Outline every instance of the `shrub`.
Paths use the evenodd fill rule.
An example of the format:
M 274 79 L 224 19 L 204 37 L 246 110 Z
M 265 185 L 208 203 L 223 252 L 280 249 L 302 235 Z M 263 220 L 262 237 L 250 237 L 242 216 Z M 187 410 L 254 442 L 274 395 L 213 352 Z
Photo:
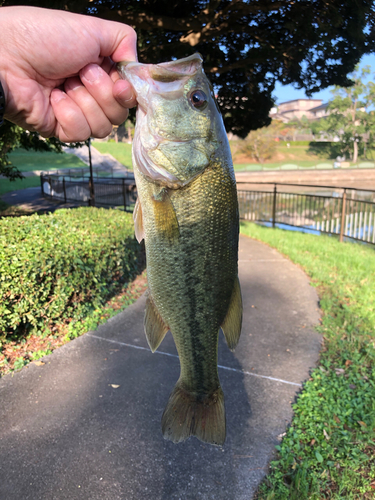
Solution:
M 8 335 L 24 333 L 32 329 L 36 332 L 41 332 L 55 322 L 68 321 L 74 311 L 74 317 L 83 316 L 100 305 L 136 272 L 140 253 L 140 248 L 135 239 L 131 215 L 115 210 L 108 210 L 85 207 L 72 210 L 60 210 L 52 214 L 25 216 L 17 218 L 5 218 L 0 221 L 0 345 Z

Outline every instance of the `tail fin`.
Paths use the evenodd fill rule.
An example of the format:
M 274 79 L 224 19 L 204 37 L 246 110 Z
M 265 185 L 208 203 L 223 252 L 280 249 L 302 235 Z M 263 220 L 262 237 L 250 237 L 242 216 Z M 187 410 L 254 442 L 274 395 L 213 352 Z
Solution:
M 200 440 L 215 445 L 221 445 L 225 442 L 226 430 L 224 395 L 221 386 L 210 395 L 203 399 L 199 398 L 183 389 L 179 380 L 170 396 L 169 400 L 162 417 L 162 431 L 165 439 L 168 439 L 176 443 L 182 442 L 190 436 L 195 436 Z

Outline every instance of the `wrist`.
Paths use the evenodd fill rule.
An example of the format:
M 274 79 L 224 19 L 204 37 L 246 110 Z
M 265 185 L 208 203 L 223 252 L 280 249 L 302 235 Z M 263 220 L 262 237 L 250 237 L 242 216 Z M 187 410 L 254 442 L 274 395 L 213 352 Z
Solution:
M 1 80 L 0 82 L 0 126 L 4 125 L 3 124 L 5 111 L 6 100 L 5 95 L 5 90 L 2 85 Z

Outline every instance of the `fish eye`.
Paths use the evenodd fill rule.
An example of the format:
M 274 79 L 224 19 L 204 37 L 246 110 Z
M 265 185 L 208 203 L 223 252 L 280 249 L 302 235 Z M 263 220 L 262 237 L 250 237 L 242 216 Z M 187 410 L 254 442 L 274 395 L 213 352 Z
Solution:
M 201 90 L 197 89 L 199 90 L 193 90 L 190 94 L 189 98 L 191 103 L 194 108 L 201 110 L 205 108 L 207 104 L 208 103 L 206 94 Z

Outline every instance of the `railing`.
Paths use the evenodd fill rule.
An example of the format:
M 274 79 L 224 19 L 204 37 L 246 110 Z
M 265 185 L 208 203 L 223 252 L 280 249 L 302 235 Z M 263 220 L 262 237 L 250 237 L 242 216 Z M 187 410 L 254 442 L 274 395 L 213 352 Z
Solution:
M 340 241 L 349 238 L 375 244 L 375 191 L 353 188 L 280 183 L 246 182 L 237 182 L 240 215 L 241 219 L 265 223 L 277 227 L 290 226 L 313 232 L 339 235 Z M 137 198 L 137 194 L 134 177 L 118 178 L 97 177 L 91 186 L 88 178 L 73 179 L 58 175 L 49 175 L 41 174 L 41 181 L 43 196 L 61 201 L 101 206 L 123 206 L 125 211 L 132 211 Z M 255 184 L 255 189 L 244 188 Z
M 67 203 L 73 203 L 78 205 L 85 204 L 99 206 L 124 207 L 124 211 L 132 211 L 137 198 L 136 186 L 134 176 L 130 176 L 121 178 L 115 178 L 97 177 L 91 185 L 90 178 L 72 178 L 67 176 L 57 175 L 49 175 L 41 174 L 41 186 L 43 196 L 50 199 Z
M 360 189 L 340 187 L 273 183 L 258 183 L 240 182 L 238 186 L 238 194 L 240 215 L 240 219 L 262 222 L 274 226 L 291 226 L 314 232 L 333 234 L 339 235 L 340 241 L 349 238 L 375 244 L 375 191 Z M 263 185 L 264 190 L 250 190 L 241 188 L 245 184 Z
M 68 178 L 68 176 L 70 180 L 80 178 L 86 178 L 90 177 L 90 169 L 86 167 L 76 167 L 74 168 L 66 168 L 48 171 L 44 171 L 42 175 L 56 177 L 56 176 Z M 119 171 L 113 168 L 114 167 L 104 169 L 101 167 L 93 167 L 92 170 L 93 176 L 95 179 L 99 179 L 103 177 L 110 178 L 116 178 L 129 177 L 134 179 L 134 173 L 131 171 Z
M 235 163 L 237 172 L 262 171 L 270 172 L 279 171 L 290 171 L 299 170 L 303 171 L 320 170 L 328 170 L 337 169 L 341 170 L 356 169 L 375 169 L 375 162 L 371 161 L 364 161 L 359 163 L 341 162 L 330 162 L 318 163 L 308 166 L 295 163 L 286 163 L 279 162 L 279 164 L 256 164 L 252 163 L 240 164 Z

